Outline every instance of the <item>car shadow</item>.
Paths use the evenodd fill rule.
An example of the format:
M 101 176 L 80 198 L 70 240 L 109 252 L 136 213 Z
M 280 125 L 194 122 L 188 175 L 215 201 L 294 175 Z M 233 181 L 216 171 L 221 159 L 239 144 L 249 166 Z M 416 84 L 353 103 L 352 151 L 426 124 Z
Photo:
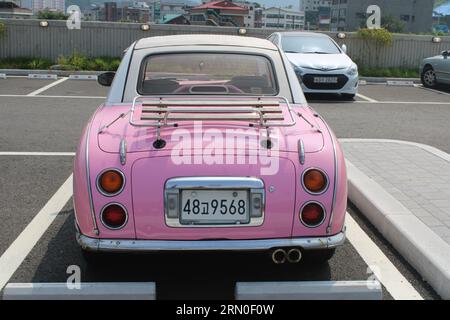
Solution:
M 342 96 L 340 94 L 320 93 L 305 93 L 305 97 L 308 102 L 316 102 L 331 103 L 329 102 L 336 103 L 347 103 L 355 101 L 354 99 L 350 99 Z
M 68 266 L 75 265 L 81 268 L 81 282 L 156 282 L 157 294 L 158 299 L 233 299 L 235 283 L 239 281 L 270 281 L 331 280 L 331 271 L 328 263 L 315 265 L 304 262 L 296 264 L 289 264 L 275 265 L 271 260 L 269 253 L 198 253 L 182 252 L 158 254 L 113 254 L 101 255 L 96 258 L 94 263 L 86 263 L 75 239 L 75 230 L 73 220 L 73 210 L 61 212 L 67 217 L 55 235 L 41 241 L 47 241 L 46 250 L 35 271 L 32 282 L 65 282 L 68 276 L 66 272 Z
M 450 94 L 450 85 L 444 85 L 440 84 L 436 86 L 435 90 L 442 91 L 444 93 Z

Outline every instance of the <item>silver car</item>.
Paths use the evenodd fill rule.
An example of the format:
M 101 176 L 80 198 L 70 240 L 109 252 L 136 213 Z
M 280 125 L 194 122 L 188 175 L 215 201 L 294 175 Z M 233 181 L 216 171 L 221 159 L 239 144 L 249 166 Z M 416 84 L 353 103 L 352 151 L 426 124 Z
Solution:
M 347 48 L 344 44 L 342 48 L 331 38 L 324 34 L 308 32 L 295 32 L 277 32 L 271 35 L 268 39 L 281 48 L 289 59 L 300 82 L 304 93 L 326 93 L 341 94 L 342 97 L 352 100 L 358 91 L 358 67 L 346 53 Z
M 450 84 L 450 50 L 446 50 L 448 51 L 443 51 L 440 55 L 432 57 L 427 58 L 423 60 L 420 66 L 420 71 L 422 84 L 426 87 L 430 88 L 434 87 L 438 84 Z

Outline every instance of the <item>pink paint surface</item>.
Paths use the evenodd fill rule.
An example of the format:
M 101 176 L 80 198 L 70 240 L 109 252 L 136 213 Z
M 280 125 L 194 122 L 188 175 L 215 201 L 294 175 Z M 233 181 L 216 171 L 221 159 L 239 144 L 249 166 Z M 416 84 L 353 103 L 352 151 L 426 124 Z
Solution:
M 129 105 L 100 107 L 92 119 L 90 135 L 86 138 L 86 129 L 83 133 L 74 163 L 74 201 L 77 221 L 82 233 L 90 237 L 97 237 L 108 239 L 154 239 L 187 240 L 214 239 L 252 239 L 318 236 L 325 236 L 338 233 L 342 230 L 346 208 L 347 184 L 344 159 L 336 138 L 328 130 L 324 122 L 308 107 L 294 106 L 296 126 L 274 129 L 279 135 L 279 171 L 273 175 L 261 175 L 261 165 L 248 164 L 249 150 L 258 150 L 262 147 L 255 141 L 244 140 L 245 134 L 237 135 L 237 141 L 241 141 L 241 147 L 224 152 L 231 155 L 242 154 L 245 164 L 200 164 L 178 165 L 173 162 L 171 154 L 177 142 L 172 140 L 175 131 L 182 129 L 193 134 L 195 124 L 191 122 L 182 122 L 178 128 L 165 128 L 161 130 L 161 137 L 168 142 L 164 149 L 154 149 L 153 144 L 156 138 L 156 129 L 135 127 L 130 125 L 127 118 L 119 120 L 102 133 L 98 133 L 102 126 L 109 123 L 119 115 L 129 110 Z M 199 176 L 257 177 L 264 182 L 266 194 L 265 218 L 262 226 L 248 227 L 185 227 L 181 228 L 169 227 L 165 224 L 163 196 L 165 182 L 172 177 L 196 177 Z M 124 190 L 118 195 L 111 198 L 103 195 L 96 189 L 96 179 L 99 173 L 107 168 L 116 168 L 122 171 L 126 177 Z M 103 226 L 99 217 L 102 207 L 111 202 L 118 202 L 125 206 L 129 215 L 128 223 L 121 230 L 110 230 Z M 320 168 L 327 173 L 329 180 L 328 188 L 322 195 L 311 195 L 304 190 L 301 183 L 301 176 L 304 170 L 311 167 Z M 315 228 L 307 228 L 300 222 L 299 211 L 304 203 L 312 200 L 320 202 L 326 210 L 326 218 L 323 224 Z M 251 129 L 244 122 L 203 122 L 202 133 L 206 130 Z M 90 211 L 86 174 L 86 162 L 85 155 L 86 143 L 89 143 L 89 170 L 94 214 L 100 232 L 98 236 L 93 233 L 93 223 Z M 125 166 L 120 163 L 119 150 L 120 140 L 125 138 L 127 149 L 127 157 Z M 298 144 L 300 137 L 304 142 L 306 153 L 304 166 L 299 163 Z M 208 143 L 204 141 L 191 149 L 192 156 L 201 154 Z M 337 147 L 338 176 L 335 182 L 335 160 L 332 139 Z M 264 136 L 266 131 L 253 129 L 256 136 Z M 333 215 L 330 234 L 326 230 Z M 335 201 L 332 200 L 336 182 L 337 183 Z M 287 108 L 283 107 L 284 116 L 287 120 Z M 302 114 L 308 121 L 299 118 L 298 113 Z M 311 128 L 310 122 L 319 130 Z M 273 187 L 274 191 L 270 192 L 269 187 Z

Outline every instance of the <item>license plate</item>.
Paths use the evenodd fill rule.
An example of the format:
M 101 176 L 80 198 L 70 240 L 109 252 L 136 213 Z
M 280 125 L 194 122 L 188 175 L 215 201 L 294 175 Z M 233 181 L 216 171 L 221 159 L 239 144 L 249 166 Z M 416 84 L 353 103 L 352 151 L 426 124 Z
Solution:
M 336 77 L 314 77 L 314 83 L 336 83 L 338 82 L 338 78 Z
M 180 223 L 185 224 L 245 224 L 250 222 L 249 207 L 249 198 L 247 190 L 182 190 L 181 194 Z

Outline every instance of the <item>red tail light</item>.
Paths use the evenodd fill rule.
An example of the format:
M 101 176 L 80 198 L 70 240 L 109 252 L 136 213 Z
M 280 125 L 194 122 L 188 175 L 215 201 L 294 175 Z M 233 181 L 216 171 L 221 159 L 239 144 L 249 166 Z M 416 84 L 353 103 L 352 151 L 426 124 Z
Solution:
M 101 220 L 104 225 L 109 229 L 113 229 L 114 230 L 123 228 L 127 224 L 128 217 L 127 213 L 125 209 L 122 205 L 116 203 L 112 203 L 107 205 L 101 212 Z
M 302 207 L 300 214 L 300 219 L 303 224 L 308 227 L 316 227 L 322 224 L 325 218 L 325 211 L 322 205 L 316 202 L 309 202 Z
M 97 185 L 101 193 L 107 196 L 111 196 L 119 194 L 122 190 L 124 186 L 124 174 L 119 171 L 115 169 L 110 169 L 112 170 L 107 170 L 101 173 L 97 180 Z

